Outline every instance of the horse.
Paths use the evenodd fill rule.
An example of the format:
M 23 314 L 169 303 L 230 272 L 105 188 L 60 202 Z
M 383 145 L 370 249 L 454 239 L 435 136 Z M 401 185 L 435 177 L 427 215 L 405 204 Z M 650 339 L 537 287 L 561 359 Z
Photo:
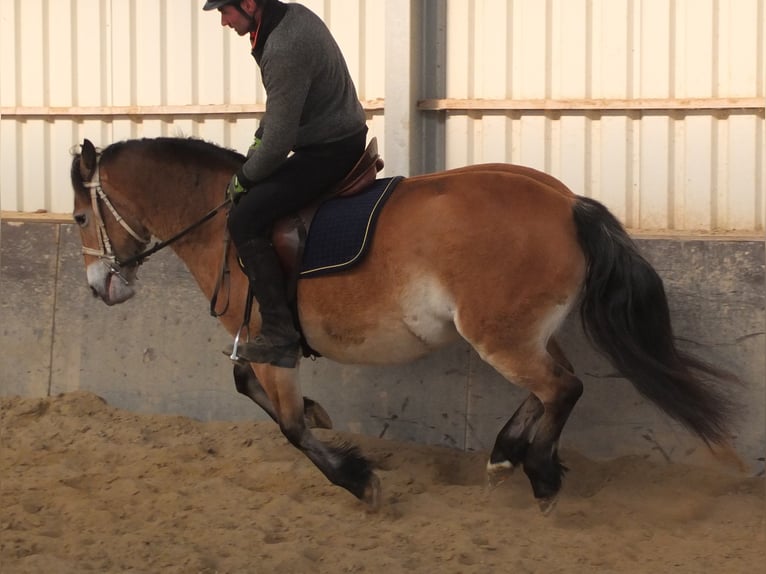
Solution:
M 487 464 L 489 483 L 496 486 L 521 466 L 542 512 L 549 513 L 557 501 L 566 469 L 557 453 L 561 432 L 584 388 L 555 336 L 568 314 L 578 310 L 586 337 L 641 394 L 713 449 L 728 448 L 733 407 L 725 382 L 735 377 L 677 348 L 663 282 L 615 216 L 597 200 L 575 194 L 555 177 L 528 167 L 506 164 L 487 164 L 404 178 L 383 207 L 367 256 L 351 269 L 297 281 L 297 304 L 301 329 L 310 347 L 328 359 L 342 363 L 387 364 L 408 362 L 462 338 L 503 377 L 529 393 L 498 433 Z M 134 296 L 136 271 L 145 258 L 152 238 L 169 242 L 209 300 L 218 296 L 219 272 L 224 264 L 237 269 L 236 252 L 225 249 L 227 208 L 221 206 L 228 181 L 245 159 L 241 154 L 195 138 L 158 138 L 115 142 L 99 152 L 87 138 L 73 154 L 71 180 L 74 191 L 74 221 L 79 225 L 88 282 L 93 294 L 111 306 Z M 332 481 L 374 509 L 381 505 L 381 485 L 372 462 L 354 445 L 323 443 L 310 427 L 330 425 L 323 407 L 301 395 L 296 369 L 255 364 L 233 366 L 236 389 L 265 409 L 291 444 L 305 454 Z M 218 318 L 231 335 L 240 334 L 248 290 L 246 275 L 236 271 L 229 274 L 228 302 Z M 253 313 L 247 326 L 251 332 L 259 331 L 259 313 Z

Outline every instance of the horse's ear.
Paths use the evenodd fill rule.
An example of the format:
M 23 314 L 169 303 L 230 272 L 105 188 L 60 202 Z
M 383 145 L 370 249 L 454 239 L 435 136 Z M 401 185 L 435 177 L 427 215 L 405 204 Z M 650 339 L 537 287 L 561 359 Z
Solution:
M 80 173 L 83 181 L 89 181 L 91 178 L 96 168 L 97 162 L 97 155 L 95 147 L 90 140 L 84 139 L 81 150 L 80 159 Z

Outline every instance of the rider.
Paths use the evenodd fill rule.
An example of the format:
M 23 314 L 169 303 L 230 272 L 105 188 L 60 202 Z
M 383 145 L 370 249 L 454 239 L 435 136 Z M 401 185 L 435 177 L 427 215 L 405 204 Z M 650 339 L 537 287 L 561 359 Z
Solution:
M 262 321 L 260 335 L 238 347 L 238 356 L 251 361 L 289 367 L 295 366 L 299 355 L 299 339 L 287 301 L 283 272 L 270 240 L 273 222 L 296 211 L 325 194 L 349 172 L 364 151 L 367 130 L 366 119 L 342 53 L 327 27 L 319 17 L 302 5 L 271 0 L 207 0 L 203 9 L 220 11 L 222 26 L 231 27 L 240 37 L 249 34 L 252 54 L 260 70 L 267 97 L 265 112 L 256 131 L 245 162 L 231 180 L 226 192 L 233 201 L 228 220 L 229 231 L 242 261 L 254 295 L 259 304 Z

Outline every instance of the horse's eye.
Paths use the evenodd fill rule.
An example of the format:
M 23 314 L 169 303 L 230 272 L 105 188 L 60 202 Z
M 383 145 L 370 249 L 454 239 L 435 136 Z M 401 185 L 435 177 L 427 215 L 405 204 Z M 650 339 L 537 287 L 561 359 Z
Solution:
M 87 221 L 87 216 L 84 214 L 79 213 L 81 214 L 75 214 L 74 216 L 74 220 L 79 226 L 83 227 L 86 225 Z

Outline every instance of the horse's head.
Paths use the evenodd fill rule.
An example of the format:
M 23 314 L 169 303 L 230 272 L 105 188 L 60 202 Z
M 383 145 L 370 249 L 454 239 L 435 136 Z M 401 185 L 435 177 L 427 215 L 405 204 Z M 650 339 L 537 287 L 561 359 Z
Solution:
M 99 296 L 108 306 L 124 302 L 135 294 L 134 286 L 137 268 L 140 262 L 135 256 L 143 251 L 149 241 L 149 234 L 130 211 L 129 204 L 116 188 L 110 186 L 105 169 L 100 168 L 100 154 L 89 140 L 85 139 L 79 154 L 75 154 L 71 170 L 71 178 L 75 196 L 73 216 L 80 230 L 88 282 L 94 296 Z M 119 213 L 115 205 L 119 205 Z

